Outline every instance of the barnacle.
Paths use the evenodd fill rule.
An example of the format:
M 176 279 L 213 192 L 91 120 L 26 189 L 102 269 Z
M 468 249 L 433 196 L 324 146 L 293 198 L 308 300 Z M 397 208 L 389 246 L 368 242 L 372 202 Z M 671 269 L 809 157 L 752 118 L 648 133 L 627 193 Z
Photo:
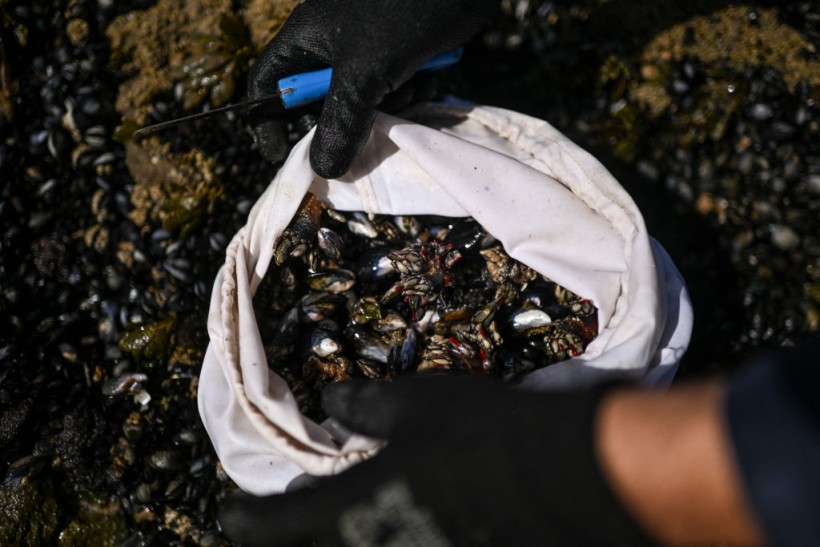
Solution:
M 509 303 L 517 297 L 519 289 L 536 278 L 536 272 L 522 263 L 514 260 L 499 246 L 481 250 L 480 253 L 486 262 L 487 272 L 490 278 L 496 285 L 496 293 L 494 298 L 495 302 Z
M 401 295 L 411 308 L 414 317 L 431 302 L 443 303 L 442 289 L 453 284 L 453 274 L 451 268 L 461 257 L 460 252 L 448 245 L 443 245 L 434 240 L 424 243 L 416 244 L 404 249 L 392 252 L 388 256 L 394 268 L 399 273 L 400 278 L 384 295 L 381 300 L 382 305 Z
M 140 145 L 131 142 L 126 145 L 126 163 L 136 183 L 131 196 L 131 202 L 134 208 L 128 215 L 136 225 L 145 230 L 149 230 L 151 221 L 159 221 L 166 230 L 179 232 L 181 238 L 185 238 L 199 225 L 205 214 L 209 213 L 223 191 L 223 185 L 214 173 L 214 160 L 196 149 L 183 153 L 171 153 L 167 144 L 161 145 L 157 139 L 148 139 Z
M 274 258 L 277 265 L 282 265 L 288 256 L 298 257 L 314 249 L 320 226 L 320 220 L 323 206 L 321 201 L 312 193 L 308 193 L 302 201 L 292 222 L 275 243 Z
M 170 75 L 173 80 L 181 82 L 184 109 L 191 109 L 208 98 L 213 106 L 220 106 L 226 103 L 233 95 L 237 82 L 248 68 L 253 51 L 248 30 L 240 19 L 232 13 L 222 13 L 217 20 L 218 34 L 199 36 L 194 40 L 190 54 L 179 66 L 171 69 Z
M 550 323 L 546 328 L 546 332 L 543 338 L 543 348 L 549 363 L 553 363 L 578 356 L 583 352 L 587 344 L 591 341 L 589 332 L 580 321 L 573 319 L 568 319 Z
M 146 124 L 153 107 L 153 99 L 159 93 L 170 91 L 176 81 L 170 75 L 171 70 L 190 57 L 198 37 L 213 33 L 220 16 L 231 11 L 233 3 L 229 0 L 159 0 L 148 9 L 131 11 L 116 18 L 106 29 L 106 34 L 110 41 L 111 53 L 111 64 L 127 77 L 119 87 L 115 109 L 124 117 L 132 118 L 140 125 Z

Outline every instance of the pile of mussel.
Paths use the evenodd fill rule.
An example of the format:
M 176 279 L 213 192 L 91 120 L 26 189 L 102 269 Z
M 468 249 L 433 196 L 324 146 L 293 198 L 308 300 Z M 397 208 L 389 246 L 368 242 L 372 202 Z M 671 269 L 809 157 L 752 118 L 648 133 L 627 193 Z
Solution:
M 287 381 L 305 415 L 320 418 L 320 389 L 329 382 L 359 377 L 389 380 L 405 374 L 444 372 L 496 376 L 511 382 L 522 374 L 581 354 L 597 334 L 597 310 L 591 302 L 563 288 L 506 254 L 500 243 L 472 218 L 373 215 L 360 212 L 342 213 L 329 208 L 312 194 L 307 195 L 287 229 L 275 243 L 274 263 L 255 296 L 255 309 L 269 365 Z

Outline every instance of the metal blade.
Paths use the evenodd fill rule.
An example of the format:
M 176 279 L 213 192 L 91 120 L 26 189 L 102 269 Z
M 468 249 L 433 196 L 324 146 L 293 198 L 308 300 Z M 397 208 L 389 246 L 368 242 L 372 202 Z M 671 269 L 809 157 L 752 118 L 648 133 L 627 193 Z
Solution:
M 136 138 L 143 136 L 171 127 L 195 120 L 242 108 L 247 108 L 261 104 L 274 101 L 279 101 L 282 93 L 282 91 L 274 94 L 252 99 L 247 99 L 240 102 L 228 105 L 208 111 L 194 114 L 144 127 L 137 130 L 133 133 L 133 137 Z

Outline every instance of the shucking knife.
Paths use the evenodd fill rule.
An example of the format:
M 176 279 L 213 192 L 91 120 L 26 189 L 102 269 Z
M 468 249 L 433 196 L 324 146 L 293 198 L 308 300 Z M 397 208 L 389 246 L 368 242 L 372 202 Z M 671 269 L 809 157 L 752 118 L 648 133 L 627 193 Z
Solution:
M 319 100 L 325 97 L 328 92 L 332 75 L 332 67 L 320 70 L 298 74 L 280 79 L 277 84 L 277 91 L 270 95 L 249 99 L 204 112 L 198 113 L 140 128 L 133 133 L 133 137 L 140 137 L 174 126 L 194 120 L 211 116 L 225 112 L 244 108 L 248 108 L 266 103 L 278 104 L 282 110 L 293 109 Z M 463 53 L 463 47 L 436 55 L 420 67 L 419 71 L 440 69 L 453 65 L 459 61 Z

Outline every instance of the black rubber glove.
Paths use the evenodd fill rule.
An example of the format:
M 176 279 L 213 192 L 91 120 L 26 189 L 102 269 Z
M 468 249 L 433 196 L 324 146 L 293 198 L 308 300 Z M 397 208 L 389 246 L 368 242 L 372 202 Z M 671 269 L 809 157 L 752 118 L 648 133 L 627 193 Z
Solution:
M 291 493 L 260 498 L 242 494 L 227 498 L 221 507 L 219 521 L 228 536 L 243 545 L 278 545 L 315 537 L 323 544 L 372 545 L 642 545 L 651 543 L 618 502 L 600 473 L 593 448 L 594 418 L 603 389 L 575 393 L 535 394 L 516 391 L 495 382 L 453 377 L 420 377 L 388 383 L 346 381 L 326 387 L 325 410 L 351 429 L 389 441 L 382 453 L 343 473 Z
M 274 89 L 277 81 L 285 76 L 332 66 L 333 78 L 320 118 L 310 157 L 313 169 L 322 177 L 335 178 L 345 173 L 366 144 L 375 116 L 375 109 L 390 92 L 396 90 L 412 76 L 419 66 L 435 55 L 463 44 L 487 23 L 498 5 L 498 0 L 307 0 L 296 7 L 280 31 L 257 57 L 250 71 L 249 96 L 254 97 L 269 95 Z M 260 151 L 273 162 L 283 158 L 285 147 L 282 122 L 265 115 L 264 106 L 251 111 L 251 123 Z

